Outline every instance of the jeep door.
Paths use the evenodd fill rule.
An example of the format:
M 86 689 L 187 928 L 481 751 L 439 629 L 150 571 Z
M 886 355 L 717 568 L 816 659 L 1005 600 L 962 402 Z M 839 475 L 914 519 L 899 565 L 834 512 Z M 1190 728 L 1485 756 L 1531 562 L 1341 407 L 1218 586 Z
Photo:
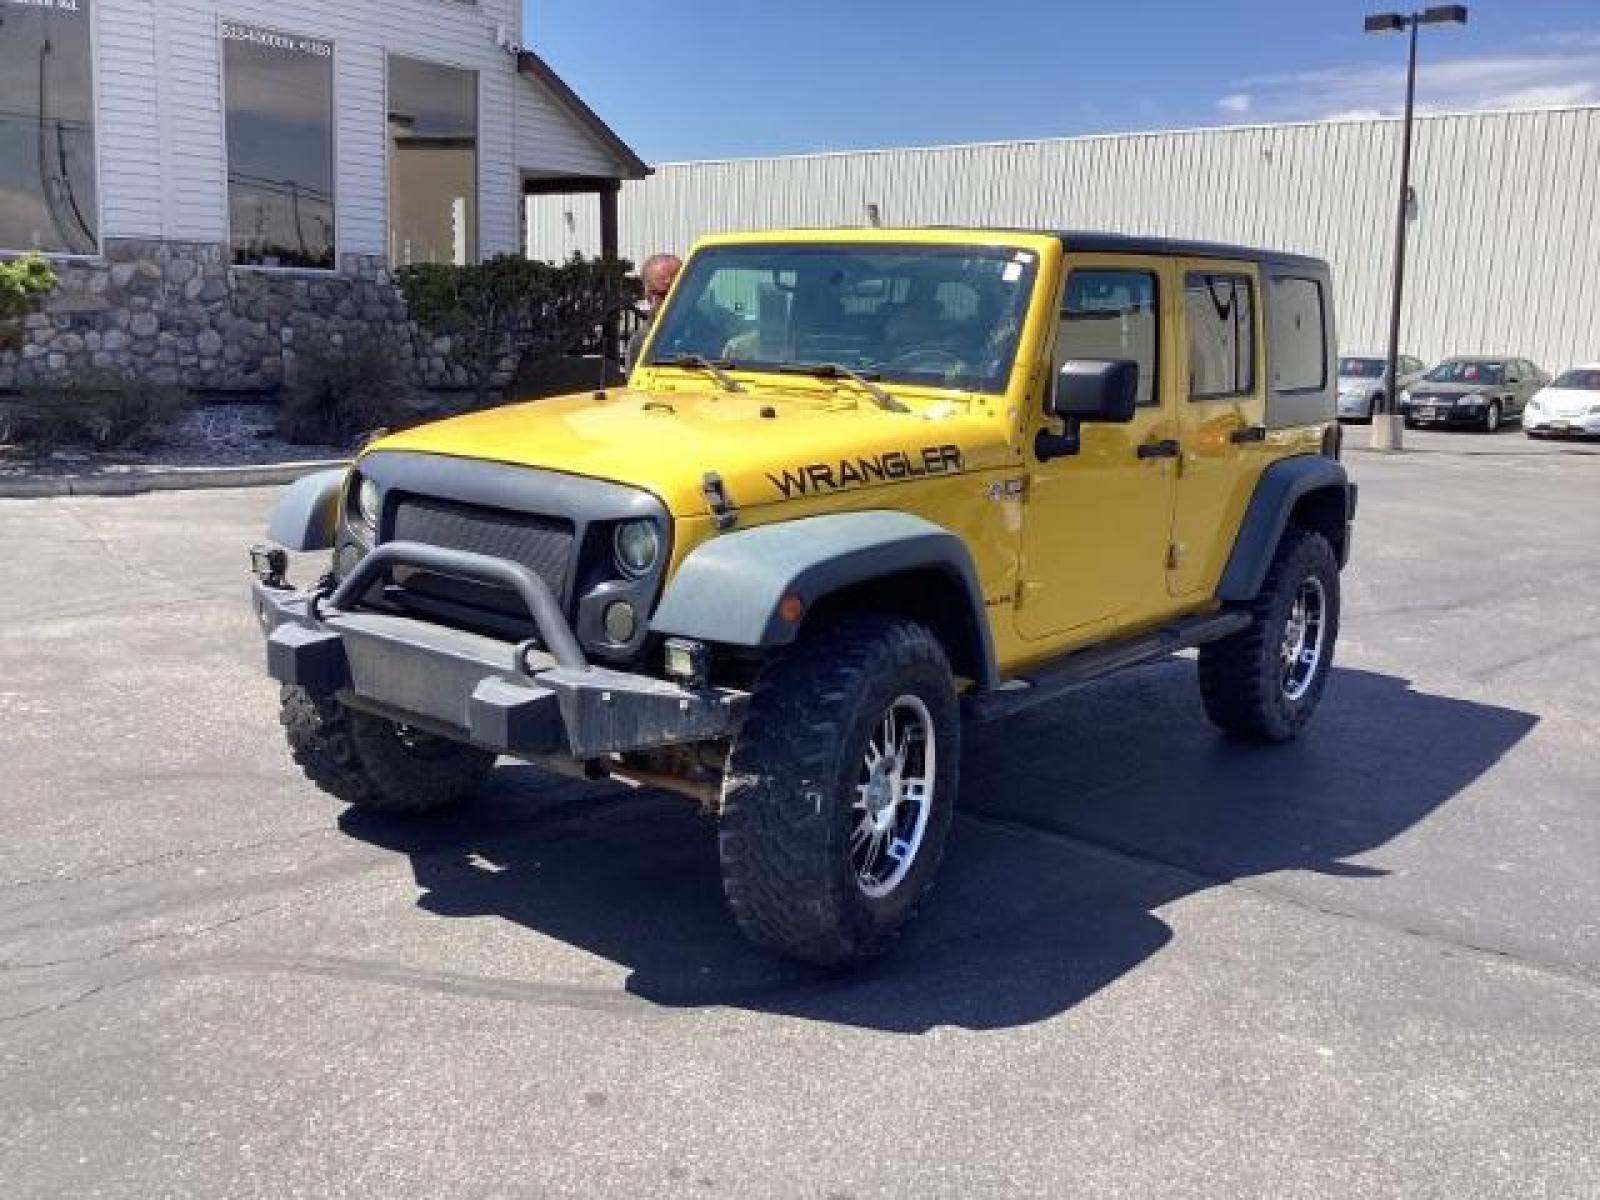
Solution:
M 1192 597 L 1218 576 L 1261 465 L 1257 460 L 1265 443 L 1252 439 L 1256 431 L 1263 431 L 1266 415 L 1260 277 L 1256 264 L 1242 261 L 1190 259 L 1177 261 L 1182 291 L 1180 331 L 1184 367 L 1177 425 L 1182 454 L 1178 464 L 1167 587 L 1173 597 Z
M 1022 578 L 1016 610 L 1017 633 L 1026 640 L 1056 639 L 1064 643 L 1094 635 L 1100 623 L 1125 624 L 1147 618 L 1163 606 L 1165 561 L 1173 495 L 1175 426 L 1171 383 L 1173 283 L 1167 260 L 1146 256 L 1084 255 L 1067 259 L 1049 372 L 1031 398 L 1024 443 L 1030 469 L 1022 544 Z M 1134 420 L 1126 424 L 1083 423 L 1080 452 L 1040 461 L 1033 449 L 1039 429 L 1058 425 L 1044 414 L 1044 400 L 1063 362 L 1072 359 L 1133 359 L 1141 369 Z

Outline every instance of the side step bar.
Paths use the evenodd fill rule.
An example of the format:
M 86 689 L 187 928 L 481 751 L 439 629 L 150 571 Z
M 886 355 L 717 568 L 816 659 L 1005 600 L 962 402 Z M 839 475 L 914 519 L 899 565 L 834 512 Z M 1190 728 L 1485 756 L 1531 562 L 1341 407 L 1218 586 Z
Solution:
M 1235 609 L 1183 619 L 1153 632 L 1120 642 L 1081 650 L 1036 670 L 1029 676 L 1011 680 L 997 688 L 968 695 L 963 702 L 964 715 L 971 721 L 984 722 L 1001 719 L 1057 698 L 1073 690 L 1119 670 L 1169 656 L 1174 653 L 1224 638 L 1249 626 L 1252 617 Z

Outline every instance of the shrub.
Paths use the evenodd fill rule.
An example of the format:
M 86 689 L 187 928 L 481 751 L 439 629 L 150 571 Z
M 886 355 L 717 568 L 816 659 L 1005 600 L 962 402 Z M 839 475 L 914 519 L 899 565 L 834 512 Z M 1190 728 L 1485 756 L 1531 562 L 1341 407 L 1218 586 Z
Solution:
M 8 261 L 0 261 L 0 350 L 15 348 L 20 341 L 20 333 L 15 323 L 36 309 L 43 298 L 55 288 L 57 280 L 54 270 L 46 260 L 34 253 Z
M 47 261 L 37 254 L 28 254 L 9 261 L 0 261 L 0 321 L 14 320 L 33 312 L 42 298 L 55 288 L 57 280 L 54 270 Z
M 282 395 L 277 417 L 279 435 L 295 444 L 346 445 L 364 434 L 405 423 L 416 412 L 417 398 L 393 349 L 375 336 L 348 336 L 342 345 L 324 344 L 296 358 L 291 382 Z
M 423 264 L 400 269 L 399 277 L 411 317 L 426 331 L 451 337 L 453 354 L 470 374 L 480 403 L 487 395 L 496 376 L 507 364 L 513 376 L 532 361 L 544 361 L 595 349 L 598 329 L 609 313 L 637 298 L 638 282 L 628 277 L 632 265 L 623 260 L 585 259 L 577 255 L 560 266 L 504 254 L 473 265 Z
M 193 395 L 179 387 L 142 383 L 110 371 L 82 371 L 59 384 L 28 386 L 0 419 L 0 439 L 43 452 L 70 446 L 101 450 L 139 448 L 158 441 L 195 402 Z

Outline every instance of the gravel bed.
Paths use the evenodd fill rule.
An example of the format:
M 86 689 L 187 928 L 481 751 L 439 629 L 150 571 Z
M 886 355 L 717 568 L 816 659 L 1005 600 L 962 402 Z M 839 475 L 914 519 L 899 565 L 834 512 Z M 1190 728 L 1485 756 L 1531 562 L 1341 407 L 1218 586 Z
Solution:
M 19 447 L 0 445 L 0 478 L 119 473 L 161 467 L 229 467 L 342 458 L 351 454 L 351 447 L 291 444 L 276 436 L 275 406 L 266 403 L 226 402 L 205 404 L 190 411 L 156 444 L 143 449 L 96 452 L 63 449 L 41 456 L 30 455 Z

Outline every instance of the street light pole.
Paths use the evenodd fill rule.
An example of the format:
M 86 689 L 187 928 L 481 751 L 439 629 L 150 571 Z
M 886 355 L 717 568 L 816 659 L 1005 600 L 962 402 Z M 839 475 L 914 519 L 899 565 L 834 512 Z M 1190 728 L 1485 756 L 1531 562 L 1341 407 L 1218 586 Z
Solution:
M 1461 5 L 1445 5 L 1406 15 L 1394 13 L 1367 16 L 1364 27 L 1367 32 L 1386 32 L 1409 28 L 1409 47 L 1395 234 L 1386 384 L 1372 422 L 1370 444 L 1375 451 L 1397 451 L 1402 448 L 1404 419 L 1398 404 L 1398 358 L 1406 256 L 1415 88 L 1419 26 L 1425 24 L 1466 22 L 1467 8 Z

